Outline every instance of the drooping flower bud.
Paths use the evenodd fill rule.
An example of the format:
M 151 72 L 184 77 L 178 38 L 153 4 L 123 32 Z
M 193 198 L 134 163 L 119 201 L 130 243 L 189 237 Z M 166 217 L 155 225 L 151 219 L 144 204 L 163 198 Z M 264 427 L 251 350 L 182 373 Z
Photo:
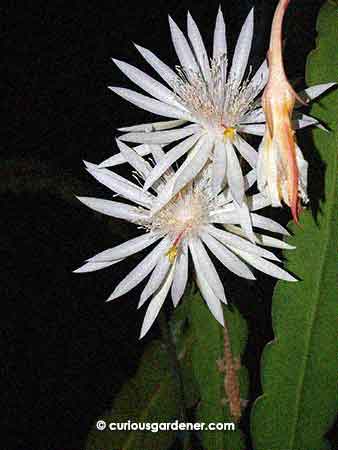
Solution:
M 292 115 L 296 99 L 304 104 L 302 100 L 293 89 L 287 79 L 284 69 L 282 54 L 282 25 L 284 15 L 290 0 L 280 0 L 273 19 L 268 55 L 269 69 L 269 78 L 262 97 L 262 105 L 266 118 L 266 130 L 259 150 L 258 173 L 258 183 L 259 189 L 266 192 L 270 197 L 273 206 L 281 206 L 281 199 L 290 207 L 294 221 L 298 223 L 300 208 L 300 197 L 306 197 L 306 193 L 302 192 L 303 184 L 300 178 L 306 179 L 306 173 L 300 174 L 301 166 L 305 162 L 307 170 L 307 164 L 304 160 L 300 151 L 297 147 L 294 131 L 292 125 Z

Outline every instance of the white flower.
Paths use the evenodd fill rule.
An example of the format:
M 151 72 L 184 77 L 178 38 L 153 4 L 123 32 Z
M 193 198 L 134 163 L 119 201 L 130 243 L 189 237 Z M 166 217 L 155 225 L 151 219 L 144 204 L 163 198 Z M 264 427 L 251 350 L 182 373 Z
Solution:
M 94 271 L 120 262 L 127 257 L 156 243 L 155 247 L 117 286 L 108 300 L 112 300 L 125 294 L 150 275 L 149 279 L 141 295 L 139 308 L 151 297 L 142 328 L 140 337 L 144 336 L 152 325 L 170 290 L 174 306 L 178 304 L 184 292 L 188 278 L 188 254 L 191 254 L 198 285 L 202 295 L 216 319 L 223 325 L 223 317 L 221 302 L 227 303 L 223 285 L 206 249 L 207 248 L 221 261 L 226 268 L 243 278 L 256 279 L 248 265 L 277 278 L 290 281 L 296 281 L 293 277 L 271 261 L 280 261 L 273 253 L 243 238 L 244 233 L 238 225 L 243 223 L 243 210 L 232 200 L 232 196 L 228 188 L 216 196 L 212 190 L 210 165 L 205 168 L 194 180 L 190 182 L 159 210 L 158 205 L 162 203 L 162 198 L 167 196 L 175 176 L 173 169 L 169 167 L 158 181 L 153 184 L 152 192 L 146 191 L 137 185 L 107 169 L 103 169 L 91 163 L 86 163 L 88 172 L 101 183 L 117 194 L 136 205 L 95 198 L 79 197 L 80 201 L 95 210 L 107 215 L 127 220 L 135 224 L 144 231 L 141 235 L 117 246 L 106 250 L 87 260 L 86 264 L 74 272 Z M 277 223 L 254 212 L 268 204 L 266 197 L 261 193 L 247 198 L 248 210 L 244 210 L 244 217 L 247 213 L 254 227 L 288 235 L 286 230 Z M 138 182 L 146 179 L 152 169 L 151 165 L 125 144 L 120 143 L 120 148 L 125 158 L 137 172 Z M 253 239 L 260 245 L 287 249 L 294 248 L 275 238 L 255 233 Z M 159 165 L 164 158 L 164 152 L 159 147 L 153 154 Z M 245 179 L 247 189 L 255 178 L 249 173 Z
M 164 146 L 176 143 L 166 154 L 166 162 L 152 169 L 145 181 L 145 189 L 150 188 L 160 177 L 164 170 L 184 155 L 189 154 L 188 166 L 183 174 L 183 168 L 176 173 L 177 184 L 182 185 L 192 180 L 204 166 L 207 161 L 211 159 L 213 165 L 212 188 L 215 193 L 220 192 L 226 178 L 235 201 L 240 205 L 243 201 L 245 191 L 242 170 L 237 157 L 239 153 L 254 169 L 257 163 L 257 151 L 243 139 L 242 133 L 263 136 L 265 128 L 265 116 L 257 97 L 265 86 L 268 76 L 267 62 L 264 61 L 254 76 L 246 78 L 246 73 L 253 35 L 253 9 L 249 14 L 243 26 L 238 39 L 231 64 L 228 64 L 225 24 L 221 8 L 217 16 L 214 34 L 212 59 L 209 61 L 201 35 L 195 22 L 189 13 L 187 18 L 188 40 L 170 17 L 169 19 L 172 39 L 181 66 L 175 72 L 150 51 L 137 45 L 138 51 L 164 81 L 168 87 L 131 65 L 121 61 L 113 60 L 127 77 L 152 97 L 147 96 L 128 89 L 112 87 L 113 91 L 137 106 L 148 111 L 174 120 L 137 125 L 119 129 L 128 132 L 118 138 L 122 141 L 141 144 L 134 149 L 143 156 L 150 153 L 153 144 Z M 101 163 L 99 167 L 111 167 L 124 161 L 123 155 L 117 154 Z M 304 127 L 318 122 L 301 113 L 296 120 L 295 127 Z M 320 86 L 306 92 L 309 97 L 316 96 L 323 87 Z

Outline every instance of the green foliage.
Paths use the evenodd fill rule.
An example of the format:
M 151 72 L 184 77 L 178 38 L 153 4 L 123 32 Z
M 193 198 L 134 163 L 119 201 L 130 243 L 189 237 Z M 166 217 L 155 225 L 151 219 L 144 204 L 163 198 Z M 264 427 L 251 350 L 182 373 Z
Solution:
M 149 345 L 144 353 L 139 367 L 135 376 L 126 383 L 114 401 L 111 410 L 103 414 L 101 418 L 108 424 L 112 422 L 134 422 L 141 423 L 164 422 L 173 422 L 180 417 L 180 407 L 177 383 L 172 371 L 167 349 L 163 342 L 156 340 Z M 97 431 L 95 424 L 87 440 L 86 450 L 122 448 L 126 450 L 161 450 L 168 449 L 173 443 L 178 435 L 177 431 L 160 431 L 156 433 L 149 431 L 111 431 L 107 428 L 103 431 Z M 186 403 L 188 407 L 197 402 L 197 395 L 194 381 L 192 377 L 191 362 L 190 356 L 192 343 L 191 336 L 186 332 L 184 327 L 186 310 L 184 303 L 176 312 L 172 325 L 177 346 L 185 390 Z
M 197 412 L 197 421 L 207 423 L 214 422 L 227 423 L 235 421 L 230 414 L 228 403 L 223 404 L 226 399 L 224 384 L 224 373 L 220 372 L 217 366 L 217 360 L 223 359 L 224 345 L 223 329 L 213 317 L 198 291 L 190 299 L 190 318 L 194 339 L 192 358 L 194 376 L 197 382 L 200 393 L 200 400 Z M 208 450 L 234 449 L 239 450 L 244 449 L 243 436 L 236 423 L 236 431 L 203 431 L 202 436 L 203 447 Z M 247 337 L 246 323 L 235 309 L 224 308 L 224 316 L 228 325 L 233 357 L 238 359 L 243 352 Z M 246 398 L 248 390 L 247 386 L 246 369 L 242 367 L 238 372 L 242 399 Z
M 301 278 L 297 284 L 289 284 L 282 281 L 278 283 L 273 300 L 273 324 L 275 340 L 266 347 L 262 361 L 262 376 L 263 396 L 257 400 L 252 413 L 252 433 L 256 450 L 323 450 L 330 447 L 324 436 L 332 424 L 337 410 L 337 377 L 338 369 L 336 279 L 336 258 L 337 228 L 335 222 L 335 202 L 337 186 L 338 100 L 338 90 L 334 89 L 329 94 L 325 95 L 313 107 L 311 113 L 326 124 L 331 130 L 329 134 L 317 129 L 313 133 L 314 147 L 307 150 L 318 153 L 310 172 L 310 189 L 318 197 L 320 193 L 321 167 L 325 167 L 325 175 L 322 194 L 319 199 L 319 214 L 314 218 L 309 210 L 301 215 L 301 228 L 291 225 L 294 236 L 288 240 L 298 248 L 288 258 L 287 269 Z M 338 70 L 336 44 L 338 40 L 337 13 L 336 2 L 328 1 L 322 8 L 319 16 L 317 48 L 310 54 L 307 66 L 307 81 L 309 85 L 337 80 Z M 322 166 L 317 163 L 322 160 Z

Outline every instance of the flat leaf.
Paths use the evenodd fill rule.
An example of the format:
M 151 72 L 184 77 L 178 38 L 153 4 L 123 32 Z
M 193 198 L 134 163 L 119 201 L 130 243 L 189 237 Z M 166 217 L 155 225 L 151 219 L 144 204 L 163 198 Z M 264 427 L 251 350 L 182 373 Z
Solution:
M 338 91 L 334 89 L 313 106 L 311 113 L 331 128 L 330 134 L 317 129 L 313 133 L 314 148 L 308 148 L 307 151 L 318 152 L 317 162 L 310 173 L 310 190 L 318 195 L 321 171 L 318 161 L 322 160 L 325 171 L 322 196 L 318 199 L 319 203 L 318 215 L 314 218 L 309 210 L 301 214 L 301 228 L 290 226 L 295 235 L 288 242 L 297 247 L 295 251 L 286 255 L 288 259 L 286 268 L 301 279 L 298 283 L 279 282 L 273 298 L 273 325 L 275 340 L 264 349 L 262 364 L 262 378 L 263 396 L 257 400 L 252 412 L 252 432 L 255 450 L 322 450 L 331 448 L 324 436 L 334 421 L 337 408 L 337 378 L 338 368 L 336 279 L 336 260 L 337 228 L 334 215 L 337 182 L 338 112 Z M 318 33 L 317 48 L 310 54 L 307 65 L 307 80 L 309 85 L 337 80 L 338 69 L 337 56 L 338 29 L 337 24 L 337 3 L 328 1 L 322 8 L 318 20 Z
M 190 320 L 194 338 L 192 356 L 193 371 L 200 393 L 200 400 L 195 419 L 200 422 L 211 423 L 229 423 L 234 422 L 234 418 L 230 415 L 229 404 L 224 402 L 227 400 L 224 387 L 225 375 L 218 370 L 217 361 L 223 358 L 224 350 L 224 328 L 214 319 L 199 292 L 190 298 Z M 203 431 L 201 435 L 204 448 L 208 450 L 218 450 L 233 449 L 240 450 L 245 448 L 242 434 L 237 423 L 234 431 Z M 228 326 L 232 352 L 234 359 L 239 358 L 243 352 L 247 338 L 246 323 L 235 308 L 224 307 L 224 316 Z M 241 395 L 242 400 L 247 399 L 248 386 L 246 369 L 242 366 L 238 371 Z

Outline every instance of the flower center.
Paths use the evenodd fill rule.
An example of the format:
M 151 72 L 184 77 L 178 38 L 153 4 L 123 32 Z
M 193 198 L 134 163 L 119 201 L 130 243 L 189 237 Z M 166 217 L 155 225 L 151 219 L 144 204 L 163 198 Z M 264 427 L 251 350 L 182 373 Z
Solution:
M 178 253 L 183 240 L 188 237 L 191 233 L 195 233 L 207 220 L 208 214 L 208 201 L 204 197 L 204 193 L 190 185 L 179 193 L 164 207 L 154 216 L 149 227 L 150 230 L 163 232 L 171 238 L 172 244 L 166 255 L 171 263 L 173 263 Z
M 233 127 L 224 127 L 223 136 L 224 134 L 224 140 L 230 140 L 232 142 L 234 139 L 236 133 L 236 129 Z

